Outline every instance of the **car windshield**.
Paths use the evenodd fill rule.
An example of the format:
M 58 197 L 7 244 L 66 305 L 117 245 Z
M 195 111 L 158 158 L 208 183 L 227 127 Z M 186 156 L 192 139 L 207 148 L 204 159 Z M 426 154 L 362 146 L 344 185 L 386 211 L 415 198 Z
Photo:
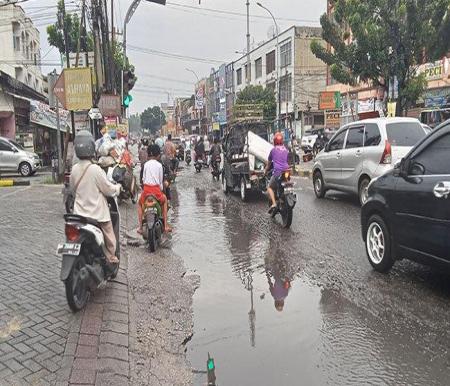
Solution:
M 9 142 L 13 144 L 16 147 L 21 150 L 25 150 L 22 145 L 21 145 L 18 143 L 12 140 L 9 140 Z
M 426 136 L 425 131 L 419 122 L 398 122 L 396 123 L 391 123 L 386 125 L 387 134 L 389 142 L 394 146 L 413 146 Z

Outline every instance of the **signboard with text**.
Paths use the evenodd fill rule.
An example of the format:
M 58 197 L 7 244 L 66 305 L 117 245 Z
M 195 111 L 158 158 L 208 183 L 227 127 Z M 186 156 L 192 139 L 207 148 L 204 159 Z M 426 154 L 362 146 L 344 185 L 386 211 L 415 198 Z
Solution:
M 99 101 L 98 106 L 103 116 L 113 117 L 122 115 L 121 114 L 121 103 L 120 96 L 116 95 L 102 94 Z
M 328 128 L 339 128 L 341 124 L 341 111 L 333 110 L 329 111 L 326 111 L 325 116 L 325 126 Z
M 65 69 L 56 82 L 54 89 L 54 93 L 65 109 L 74 111 L 83 110 L 89 110 L 92 106 L 92 87 L 91 68 L 71 68 L 69 69 Z
M 341 107 L 341 96 L 340 92 L 320 92 L 319 95 L 319 109 L 322 110 L 333 110 L 340 109 Z

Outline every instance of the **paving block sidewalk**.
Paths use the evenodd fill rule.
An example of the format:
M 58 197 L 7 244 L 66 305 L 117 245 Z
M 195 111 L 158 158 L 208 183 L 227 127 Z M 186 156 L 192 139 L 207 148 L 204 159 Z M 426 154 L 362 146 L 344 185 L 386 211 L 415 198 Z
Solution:
M 95 292 L 91 298 L 78 323 L 74 325 L 69 335 L 65 349 L 61 368 L 57 374 L 57 385 L 75 385 L 120 386 L 129 384 L 129 310 L 127 268 L 126 258 L 122 258 L 120 271 L 116 279 L 107 283 L 106 287 Z

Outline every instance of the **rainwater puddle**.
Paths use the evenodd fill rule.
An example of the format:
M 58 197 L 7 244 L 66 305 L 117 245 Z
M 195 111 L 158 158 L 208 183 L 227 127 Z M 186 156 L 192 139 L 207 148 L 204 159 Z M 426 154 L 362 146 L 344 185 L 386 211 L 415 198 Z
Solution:
M 243 204 L 235 198 L 225 198 L 221 192 L 198 188 L 180 189 L 176 231 L 173 240 L 173 250 L 183 257 L 188 270 L 200 275 L 201 283 L 194 296 L 194 336 L 188 347 L 188 359 L 195 370 L 195 385 L 206 385 L 206 364 L 209 352 L 215 361 L 218 386 L 276 385 L 405 385 L 442 384 L 448 371 L 443 360 L 432 361 L 429 353 L 423 353 L 406 330 L 404 335 L 398 335 L 370 315 L 334 293 L 311 283 L 299 267 L 301 256 L 293 249 L 302 242 L 297 240 L 286 246 L 286 232 L 276 225 L 266 221 L 259 203 L 246 204 L 247 210 L 242 211 Z

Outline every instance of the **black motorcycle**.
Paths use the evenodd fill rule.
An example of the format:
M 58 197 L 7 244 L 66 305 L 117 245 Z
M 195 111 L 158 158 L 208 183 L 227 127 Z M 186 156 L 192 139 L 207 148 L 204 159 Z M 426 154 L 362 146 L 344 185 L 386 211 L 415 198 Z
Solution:
M 202 158 L 198 158 L 194 165 L 196 172 L 199 173 L 201 172 L 201 169 L 207 166 L 205 162 Z
M 294 191 L 294 184 L 291 180 L 291 171 L 284 171 L 277 179 L 277 188 L 275 192 L 277 208 L 271 212 L 272 219 L 278 214 L 280 214 L 282 221 L 282 225 L 284 228 L 288 228 L 291 226 L 293 218 L 293 210 L 296 204 L 297 200 L 296 195 Z
M 119 270 L 119 264 L 112 264 L 108 263 L 103 250 L 105 242 L 100 223 L 93 219 L 71 214 L 65 214 L 65 229 L 66 239 L 65 243 L 58 245 L 57 253 L 62 255 L 62 261 L 60 278 L 65 284 L 66 297 L 70 308 L 74 312 L 82 310 L 86 305 L 88 301 L 90 293 L 103 283 L 116 277 Z M 120 244 L 119 240 L 120 218 L 117 201 L 115 198 L 107 198 L 113 226 L 117 241 L 116 248 L 116 256 L 120 259 Z
M 154 253 L 161 242 L 164 226 L 163 228 L 163 223 L 162 210 L 161 206 L 157 199 L 153 196 L 148 196 L 145 201 L 143 209 L 143 215 L 142 224 L 143 236 L 144 240 L 148 243 L 149 251 Z
M 185 159 L 186 164 L 189 166 L 192 160 L 191 154 L 191 150 L 186 150 Z
M 213 179 L 217 179 L 218 182 L 221 174 L 220 168 L 221 158 L 222 157 L 218 156 L 213 160 L 211 160 L 211 171 L 213 178 Z
M 136 178 L 133 172 L 133 169 L 126 166 L 122 164 L 117 164 L 111 167 L 113 168 L 106 173 L 112 173 L 112 179 L 117 183 L 121 184 L 124 188 L 121 193 L 119 197 L 120 200 L 125 200 L 130 199 L 134 205 L 136 204 L 139 198 L 139 191 Z

